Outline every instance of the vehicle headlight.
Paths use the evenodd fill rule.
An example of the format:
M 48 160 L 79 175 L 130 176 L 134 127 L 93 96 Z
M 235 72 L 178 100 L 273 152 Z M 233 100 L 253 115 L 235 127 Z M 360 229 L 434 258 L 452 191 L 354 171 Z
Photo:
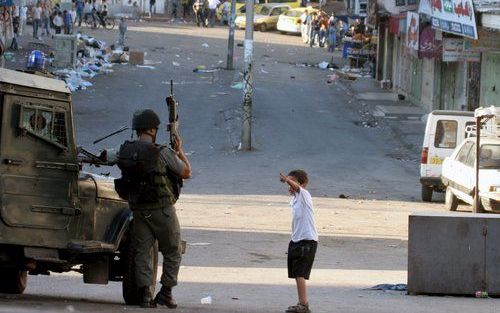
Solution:
M 489 188 L 489 192 L 500 192 L 500 186 L 490 186 Z

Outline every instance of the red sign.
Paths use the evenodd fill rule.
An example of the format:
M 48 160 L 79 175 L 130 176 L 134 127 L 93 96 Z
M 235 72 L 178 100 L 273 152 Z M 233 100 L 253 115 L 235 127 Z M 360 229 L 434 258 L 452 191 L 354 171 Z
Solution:
M 435 41 L 435 31 L 431 25 L 426 25 L 422 30 L 420 34 L 419 49 L 419 57 L 424 58 L 433 58 L 440 57 L 442 53 L 442 41 Z

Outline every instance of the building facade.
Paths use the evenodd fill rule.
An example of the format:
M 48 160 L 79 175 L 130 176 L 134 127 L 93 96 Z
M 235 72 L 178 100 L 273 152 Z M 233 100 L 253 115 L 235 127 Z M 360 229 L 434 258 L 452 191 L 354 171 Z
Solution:
M 387 87 L 429 110 L 439 109 L 460 110 L 472 110 L 480 106 L 500 105 L 500 0 L 421 0 L 417 2 L 413 0 L 377 0 L 376 16 L 369 19 L 376 21 L 379 37 L 376 78 Z

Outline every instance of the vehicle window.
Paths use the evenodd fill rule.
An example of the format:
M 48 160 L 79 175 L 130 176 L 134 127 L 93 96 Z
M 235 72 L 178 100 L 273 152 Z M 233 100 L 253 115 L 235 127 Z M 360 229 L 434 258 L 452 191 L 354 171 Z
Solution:
M 472 132 L 473 127 L 477 124 L 473 121 L 469 121 L 465 123 L 465 137 L 463 138 L 475 137 L 475 136 Z
M 457 121 L 449 120 L 439 120 L 437 123 L 434 146 L 438 148 L 445 148 L 452 149 L 456 147 L 457 139 Z
M 291 10 L 287 12 L 286 11 L 286 16 L 293 17 L 299 17 L 303 14 L 302 13 L 301 11 Z
M 474 167 L 475 166 L 476 156 L 476 144 L 474 143 L 472 143 L 471 147 L 469 150 L 467 157 L 464 164 L 470 167 Z
M 499 169 L 500 167 L 500 145 L 488 144 L 481 146 L 480 159 L 480 160 L 479 164 L 480 168 L 494 168 Z
M 262 15 L 269 15 L 270 11 L 269 13 L 269 8 L 267 7 L 263 7 L 261 8 L 259 13 Z
M 44 107 L 23 105 L 21 108 L 20 128 L 31 134 L 46 140 L 60 147 L 67 147 L 67 138 L 66 115 L 64 111 L 59 111 Z
M 464 144 L 458 153 L 456 157 L 456 159 L 457 161 L 462 163 L 465 164 L 470 150 L 473 145 L 473 143 L 472 142 L 468 142 Z

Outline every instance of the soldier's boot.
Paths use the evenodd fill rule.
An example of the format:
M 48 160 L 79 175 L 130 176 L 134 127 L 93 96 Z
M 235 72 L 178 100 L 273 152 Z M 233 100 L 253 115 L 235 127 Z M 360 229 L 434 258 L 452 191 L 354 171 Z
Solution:
M 156 305 L 152 298 L 152 296 L 151 291 L 149 287 L 144 287 L 140 288 L 140 307 L 145 308 L 156 308 Z
M 174 309 L 177 308 L 177 304 L 172 295 L 172 291 L 171 287 L 163 286 L 162 287 L 160 291 L 159 291 L 154 300 L 155 304 L 165 306 L 170 309 Z

